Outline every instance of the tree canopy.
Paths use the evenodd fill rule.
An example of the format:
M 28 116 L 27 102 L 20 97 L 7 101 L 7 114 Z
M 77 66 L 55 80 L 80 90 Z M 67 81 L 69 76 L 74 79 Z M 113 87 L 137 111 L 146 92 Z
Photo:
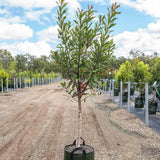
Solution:
M 112 4 L 111 8 L 108 8 L 108 12 L 107 16 L 105 15 L 99 15 L 98 21 L 94 21 L 96 11 L 93 8 L 93 6 L 88 6 L 88 10 L 85 11 L 81 9 L 77 9 L 75 20 L 74 18 L 73 24 L 67 17 L 67 4 L 65 0 L 59 0 L 58 5 L 57 15 L 58 33 L 59 43 L 56 51 L 52 51 L 53 57 L 59 69 L 62 74 L 63 78 L 68 80 L 61 84 L 66 88 L 68 93 L 73 95 L 71 96 L 78 98 L 79 119 L 78 134 L 78 140 L 76 144 L 76 148 L 80 146 L 81 129 L 82 120 L 81 111 L 81 106 L 82 96 L 87 94 L 89 94 L 85 92 L 89 89 L 93 89 L 94 85 L 99 83 L 100 78 L 104 75 L 105 71 L 109 65 L 109 59 L 114 51 L 115 45 L 111 36 L 112 28 L 116 25 L 115 20 L 117 19 L 116 15 L 120 13 L 116 10 L 120 7 L 116 3 Z

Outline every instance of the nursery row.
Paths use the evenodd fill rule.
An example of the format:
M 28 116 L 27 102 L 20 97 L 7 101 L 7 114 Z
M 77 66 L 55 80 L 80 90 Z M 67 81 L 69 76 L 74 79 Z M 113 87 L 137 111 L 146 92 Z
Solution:
M 0 90 L 2 93 L 6 91 L 7 92 L 13 90 L 15 90 L 23 88 L 29 88 L 34 86 L 41 85 L 49 84 L 53 82 L 58 81 L 62 78 L 59 77 L 56 77 L 52 78 L 7 78 L 3 79 L 5 78 L 0 78 Z
M 145 117 L 145 122 L 148 127 L 149 123 L 149 114 L 152 115 L 157 113 L 160 111 L 159 102 L 159 97 L 160 99 L 159 92 L 159 86 L 155 83 L 154 85 L 150 85 L 142 83 L 137 84 L 139 83 L 123 82 L 119 82 L 112 79 L 103 79 L 99 85 L 98 87 L 102 93 L 109 94 L 110 99 L 111 99 L 116 102 L 119 103 L 120 107 L 126 108 L 128 111 L 129 112 L 136 112 L 138 108 L 139 109 L 145 109 L 143 110 L 144 111 L 140 110 L 137 111 L 140 112 L 142 111 L 143 116 L 144 117 Z M 134 102 L 134 106 L 133 104 Z

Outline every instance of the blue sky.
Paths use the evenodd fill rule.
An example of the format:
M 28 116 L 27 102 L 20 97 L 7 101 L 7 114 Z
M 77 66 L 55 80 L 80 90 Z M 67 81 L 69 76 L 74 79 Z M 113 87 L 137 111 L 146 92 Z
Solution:
M 36 56 L 44 55 L 49 55 L 51 49 L 56 49 L 57 37 L 56 10 L 56 0 L 0 0 L 0 49 L 6 49 L 10 51 L 12 55 L 29 53 Z M 127 57 L 130 50 L 139 50 L 143 51 L 147 54 L 152 54 L 155 52 L 160 52 L 160 9 L 159 11 L 160 1 L 158 0 L 117 0 L 117 1 L 121 6 L 119 10 L 122 12 L 118 17 L 117 24 L 114 28 L 113 37 L 115 43 L 117 48 L 114 54 L 117 56 L 123 56 Z M 88 4 L 91 5 L 93 4 L 95 10 L 97 10 L 96 15 L 103 14 L 107 14 L 107 6 L 110 6 L 115 0 L 67 0 L 69 3 L 69 18 L 71 19 L 75 16 L 75 12 L 77 8 L 86 9 Z

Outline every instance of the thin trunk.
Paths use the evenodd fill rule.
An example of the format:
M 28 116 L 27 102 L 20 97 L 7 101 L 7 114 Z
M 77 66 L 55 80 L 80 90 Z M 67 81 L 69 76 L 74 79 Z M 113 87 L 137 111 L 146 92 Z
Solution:
M 81 95 L 78 95 L 78 134 L 76 144 L 76 148 L 79 147 L 80 147 L 80 142 L 82 127 L 82 114 L 81 101 Z

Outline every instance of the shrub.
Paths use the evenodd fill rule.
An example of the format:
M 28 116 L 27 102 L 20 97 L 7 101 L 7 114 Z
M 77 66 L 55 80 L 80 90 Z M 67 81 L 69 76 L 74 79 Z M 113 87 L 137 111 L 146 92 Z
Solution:
M 2 89 L 1 82 L 1 78 L 3 78 L 3 87 L 5 88 L 7 85 L 7 81 L 8 75 L 5 71 L 1 69 L 0 72 L 0 91 Z

